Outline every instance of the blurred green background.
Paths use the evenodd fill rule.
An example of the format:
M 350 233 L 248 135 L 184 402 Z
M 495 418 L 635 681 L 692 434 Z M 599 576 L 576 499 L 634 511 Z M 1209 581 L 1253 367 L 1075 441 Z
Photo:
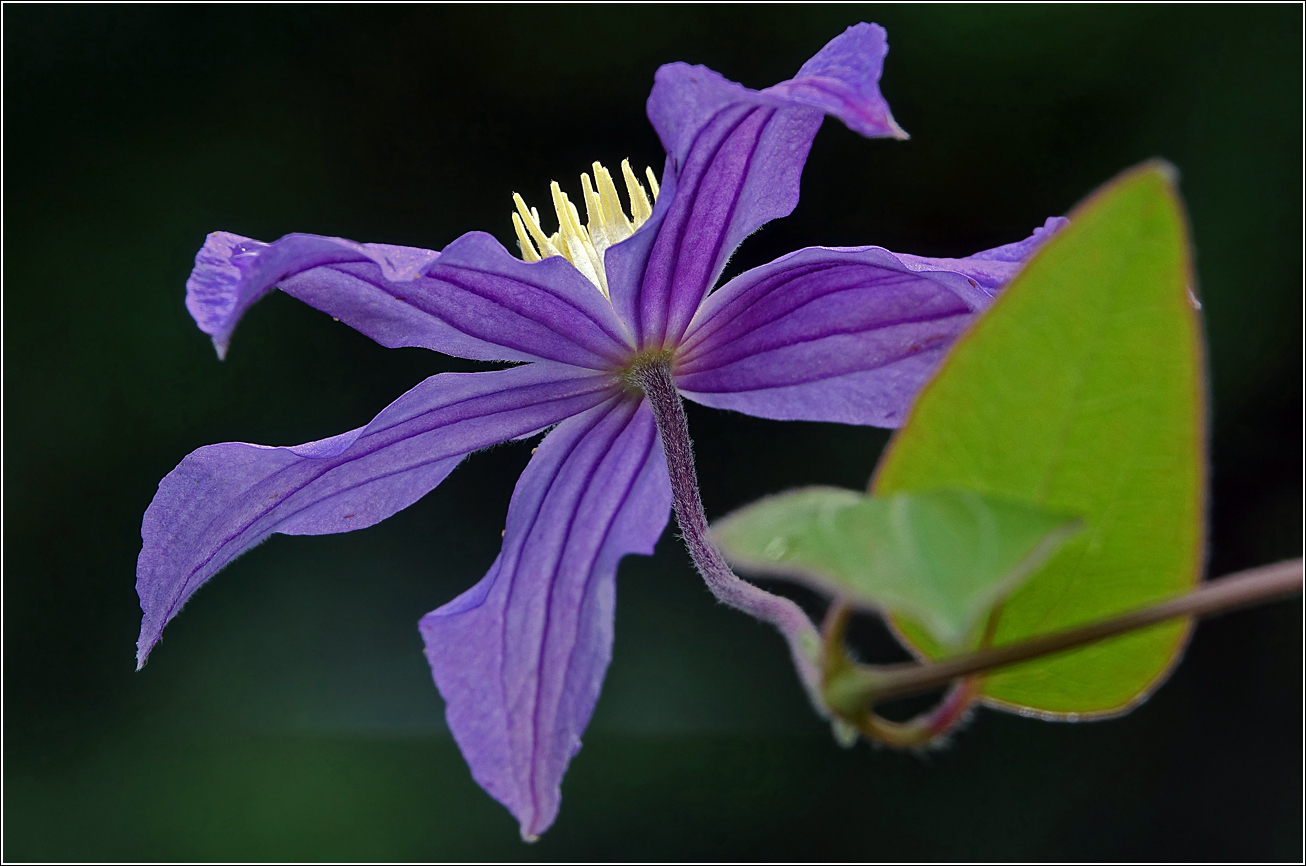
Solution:
M 778 636 L 710 600 L 670 530 L 654 555 L 621 565 L 615 655 L 593 723 L 565 781 L 561 818 L 539 844 L 523 846 L 511 816 L 474 785 L 449 735 L 420 650 L 416 619 L 479 579 L 496 554 L 506 504 L 531 443 L 510 444 L 472 457 L 438 490 L 388 522 L 351 535 L 273 539 L 220 574 L 173 624 L 143 673 L 132 672 L 139 613 L 133 586 L 141 516 L 161 478 L 191 449 L 225 439 L 291 445 L 357 427 L 427 374 L 480 367 L 419 350 L 386 350 L 286 296 L 270 296 L 245 319 L 223 364 L 184 310 L 184 283 L 205 233 L 219 228 L 266 240 L 299 231 L 439 249 L 466 230 L 485 229 L 511 244 L 511 192 L 542 206 L 552 178 L 574 192 L 591 159 L 661 167 L 662 151 L 643 113 L 655 68 L 674 59 L 702 63 L 755 88 L 783 79 L 845 26 L 867 19 L 887 26 L 892 47 L 882 87 L 910 142 L 866 141 L 828 121 L 813 147 L 797 212 L 749 239 L 731 265 L 734 272 L 803 245 L 879 244 L 903 252 L 952 256 L 1019 239 L 1127 166 L 1160 155 L 1178 166 L 1190 211 L 1208 331 L 1212 400 L 1211 574 L 1301 554 L 1302 7 L 1272 6 L 505 7 L 11 6 L 4 7 L 4 857 L 9 860 L 1019 859 L 1297 860 L 1301 855 L 1301 606 L 1297 599 L 1203 623 L 1176 674 L 1149 702 L 1122 720 L 1068 726 L 984 711 L 943 750 L 923 756 L 836 746 L 805 703 Z M 695 407 L 690 410 L 709 516 L 798 483 L 865 485 L 887 433 L 873 429 L 768 422 Z M 865 622 L 858 635 L 870 659 L 900 658 L 881 629 Z

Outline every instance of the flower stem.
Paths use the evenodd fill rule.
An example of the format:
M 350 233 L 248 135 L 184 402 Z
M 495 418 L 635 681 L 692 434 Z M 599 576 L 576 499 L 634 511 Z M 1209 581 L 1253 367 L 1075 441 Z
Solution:
M 693 561 L 713 595 L 721 602 L 775 626 L 787 641 L 795 665 L 813 703 L 822 716 L 830 714 L 822 699 L 821 640 L 816 628 L 804 611 L 793 601 L 767 592 L 735 575 L 713 543 L 698 489 L 692 446 L 682 402 L 671 375 L 669 358 L 656 357 L 630 368 L 626 379 L 641 389 L 649 401 L 661 437 L 671 484 L 675 512 L 682 535 Z

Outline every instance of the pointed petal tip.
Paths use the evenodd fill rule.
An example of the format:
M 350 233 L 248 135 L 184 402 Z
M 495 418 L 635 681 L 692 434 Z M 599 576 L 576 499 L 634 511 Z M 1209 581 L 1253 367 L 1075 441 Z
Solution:
M 160 630 L 155 630 L 151 633 L 147 633 L 148 625 L 144 620 L 136 644 L 136 672 L 141 671 L 147 662 L 152 651 L 159 641 L 161 634 Z
M 617 397 L 566 420 L 545 437 L 518 482 L 509 509 L 502 551 L 483 579 L 456 599 L 422 618 L 419 626 L 434 681 L 444 700 L 447 724 L 477 783 L 516 818 L 523 841 L 533 842 L 553 825 L 560 809 L 562 780 L 592 714 L 611 655 L 616 566 L 625 553 L 651 553 L 670 515 L 670 487 L 652 413 L 640 402 Z

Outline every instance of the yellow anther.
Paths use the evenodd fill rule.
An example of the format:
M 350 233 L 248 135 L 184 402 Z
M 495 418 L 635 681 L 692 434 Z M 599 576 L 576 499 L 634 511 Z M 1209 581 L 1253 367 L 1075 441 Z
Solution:
M 621 167 L 631 205 L 631 211 L 636 225 L 642 224 L 651 215 L 652 207 L 644 189 L 635 176 L 627 160 L 622 160 Z
M 528 236 L 521 218 L 516 212 L 511 215 L 515 232 L 516 232 L 523 260 L 527 262 L 533 262 L 541 260 L 540 257 Z
M 659 194 L 659 184 L 655 175 L 651 167 L 646 167 L 646 176 L 650 184 L 655 203 Z
M 533 208 L 528 211 L 524 202 L 519 194 L 513 193 L 513 199 L 522 221 L 537 245 L 540 257 L 545 258 L 560 254 L 556 246 L 544 234 L 540 226 L 538 211 Z
M 560 249 L 564 250 L 565 257 L 607 296 L 606 279 L 601 258 L 593 246 L 580 223 L 578 212 L 560 188 L 556 181 L 551 183 L 551 190 L 554 206 L 560 223 L 559 232 L 561 239 Z
M 595 248 L 600 254 L 613 244 L 607 237 L 601 201 L 593 188 L 588 174 L 582 173 L 581 177 L 582 191 L 588 217 L 587 224 L 589 235 Z
M 593 164 L 593 185 L 588 174 L 580 175 L 587 220 L 582 224 L 579 212 L 556 182 L 552 182 L 550 190 L 560 229 L 551 236 L 545 236 L 537 209 L 527 207 L 519 194 L 512 194 L 516 210 L 512 219 L 524 260 L 529 262 L 560 255 L 567 259 L 607 297 L 608 293 L 603 255 L 607 248 L 628 238 L 652 215 L 652 204 L 643 186 L 635 176 L 627 161 L 622 161 L 621 168 L 630 202 L 630 217 L 622 205 L 611 174 L 598 161 Z M 658 194 L 658 184 L 651 169 L 645 169 L 655 202 Z
M 599 199 L 602 207 L 602 218 L 605 228 L 605 233 L 612 245 L 631 236 L 635 228 L 628 219 L 623 209 L 614 183 L 608 170 L 596 161 L 593 165 Z

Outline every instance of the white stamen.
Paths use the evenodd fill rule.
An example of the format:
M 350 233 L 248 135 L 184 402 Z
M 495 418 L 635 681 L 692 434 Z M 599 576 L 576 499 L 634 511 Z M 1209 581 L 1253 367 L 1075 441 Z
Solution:
M 607 238 L 603 220 L 597 216 L 602 214 L 602 206 L 598 195 L 591 186 L 589 174 L 581 173 L 582 190 L 588 218 L 588 231 L 595 248 L 600 254 L 608 247 L 612 245 L 612 241 Z
M 551 236 L 545 236 L 537 209 L 527 207 L 519 194 L 512 194 L 516 210 L 512 219 L 524 261 L 531 262 L 558 255 L 567 259 L 607 297 L 609 293 L 603 256 L 607 248 L 631 236 L 651 215 L 660 188 L 650 167 L 645 171 L 653 195 L 653 203 L 631 169 L 628 160 L 623 160 L 621 168 L 630 203 L 630 218 L 623 207 L 611 174 L 598 162 L 593 163 L 594 179 L 593 186 L 588 174 L 581 174 L 581 183 L 588 224 L 582 224 L 579 212 L 556 182 L 551 183 L 551 194 L 560 229 Z
M 545 258 L 560 254 L 556 246 L 544 235 L 540 226 L 538 211 L 532 208 L 528 211 L 523 200 L 518 193 L 513 193 L 513 199 L 521 220 L 525 225 L 538 248 L 540 257 Z
M 641 223 L 651 216 L 652 208 L 643 186 L 639 183 L 630 167 L 628 160 L 622 160 L 621 167 L 631 205 L 632 214 L 637 222 Z
M 562 242 L 557 245 L 564 255 L 576 268 L 602 291 L 604 295 L 608 296 L 602 261 L 580 223 L 578 212 L 560 188 L 558 182 L 551 182 L 551 190 L 554 206 L 560 222 L 559 234 Z
M 533 262 L 541 260 L 539 255 L 531 241 L 528 237 L 521 218 L 516 212 L 511 215 L 515 232 L 517 236 L 523 260 L 527 262 Z

